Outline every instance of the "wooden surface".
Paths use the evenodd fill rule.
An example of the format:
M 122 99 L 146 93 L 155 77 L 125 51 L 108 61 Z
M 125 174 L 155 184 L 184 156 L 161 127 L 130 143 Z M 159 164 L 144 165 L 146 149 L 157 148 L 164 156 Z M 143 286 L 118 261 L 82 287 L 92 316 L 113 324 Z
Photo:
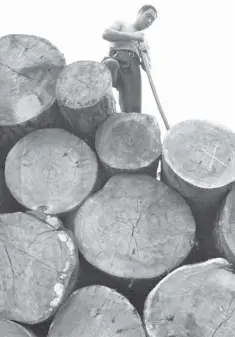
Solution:
M 112 91 L 112 81 L 110 72 L 103 64 L 93 61 L 78 61 L 69 65 L 61 72 L 56 85 L 56 97 L 62 114 L 79 137 L 80 136 L 94 136 L 97 128 L 106 118 L 116 110 L 116 106 Z
M 196 204 L 200 204 L 204 207 L 216 204 L 226 192 L 228 187 L 235 179 L 235 133 L 222 126 L 209 121 L 197 120 L 188 120 L 175 125 L 166 135 L 163 142 L 162 180 L 174 188 L 190 201 Z
M 156 177 L 158 160 L 162 151 L 161 138 L 159 126 L 155 117 L 146 114 L 130 113 L 119 113 L 108 117 L 99 127 L 96 133 L 96 139 L 95 143 L 98 156 L 109 172 L 113 174 L 117 173 L 121 171 L 126 172 L 139 172 L 148 173 L 149 167 L 152 167 Z
M 19 141 L 10 152 L 6 160 L 5 175 L 8 188 L 19 203 L 32 210 L 39 209 L 43 210 L 46 214 L 59 214 L 67 212 L 79 206 L 91 192 L 96 182 L 98 168 L 96 155 L 84 141 L 62 129 L 43 129 L 30 133 Z
M 56 80 L 60 71 L 65 65 L 65 61 L 64 57 L 58 49 L 48 41 L 38 36 L 18 34 L 12 34 L 1 37 L 0 42 L 0 84 L 1 88 L 0 95 L 0 131 L 1 151 L 8 151 L 20 137 L 36 128 L 42 127 L 47 125 L 52 127 L 57 121 L 57 117 L 59 110 L 54 107 L 55 99 L 55 88 Z
M 58 311 L 54 320 L 51 325 L 48 335 L 48 337 L 57 337 L 61 336 L 78 337 L 101 337 L 105 336 L 136 337 L 145 337 L 145 333 L 142 324 L 141 320 L 136 310 L 125 297 L 121 295 L 114 290 L 103 286 L 98 285 L 96 286 L 85 287 L 73 293 L 66 302 L 64 306 Z
M 89 198 L 85 202 L 78 210 L 74 219 L 74 230 L 80 252 L 88 262 L 110 275 L 127 278 L 141 278 L 146 279 L 159 276 L 180 264 L 187 256 L 193 246 L 195 233 L 195 223 L 188 205 L 180 196 L 166 185 L 147 175 L 133 175 L 123 174 L 114 176 L 107 182 L 104 188 Z
M 229 268 L 229 264 L 226 260 L 220 259 L 213 259 L 206 262 L 182 267 L 174 271 L 165 278 L 151 291 L 146 300 L 144 314 L 144 320 L 149 337 L 170 337 L 168 336 L 206 337 L 210 336 L 217 337 L 230 337 L 234 335 L 235 323 L 235 317 L 234 313 L 235 307 L 234 299 L 235 293 L 235 276 Z
M 47 217 L 48 221 L 44 222 L 32 215 L 18 212 L 19 213 L 5 214 L 0 215 L 1 248 L 0 259 L 0 266 L 1 270 L 0 281 L 1 285 L 0 294 L 0 312 L 1 316 L 9 319 L 31 324 L 42 322 L 50 317 L 61 304 L 68 293 L 73 276 L 78 264 L 78 259 L 77 250 L 73 235 L 60 226 L 53 218 Z
M 0 335 L 3 337 L 36 337 L 32 332 L 19 324 L 16 323 L 9 320 L 3 319 L 5 318 L 0 318 Z

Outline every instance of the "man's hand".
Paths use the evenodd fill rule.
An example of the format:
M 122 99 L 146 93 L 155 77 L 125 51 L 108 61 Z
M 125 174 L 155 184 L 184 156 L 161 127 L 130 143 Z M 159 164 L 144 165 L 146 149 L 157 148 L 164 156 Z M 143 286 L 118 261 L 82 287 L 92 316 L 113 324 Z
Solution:
M 133 33 L 132 34 L 135 40 L 140 41 L 138 42 L 143 42 L 145 38 L 144 34 L 141 32 L 138 31 Z
M 148 50 L 144 42 L 140 41 L 142 42 L 139 42 L 139 46 L 140 50 L 146 53 L 147 53 Z

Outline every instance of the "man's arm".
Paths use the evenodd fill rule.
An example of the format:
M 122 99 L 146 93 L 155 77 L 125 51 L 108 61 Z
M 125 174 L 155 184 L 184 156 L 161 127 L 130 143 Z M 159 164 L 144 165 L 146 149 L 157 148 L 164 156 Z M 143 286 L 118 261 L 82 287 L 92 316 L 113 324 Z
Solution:
M 121 31 L 122 27 L 122 23 L 119 21 L 115 21 L 111 26 L 104 30 L 103 34 L 102 35 L 103 39 L 104 39 L 110 42 L 123 41 L 133 41 L 131 40 L 139 41 L 143 41 L 144 39 L 144 34 L 140 32 L 131 32 L 133 33 L 127 32 L 123 32 Z

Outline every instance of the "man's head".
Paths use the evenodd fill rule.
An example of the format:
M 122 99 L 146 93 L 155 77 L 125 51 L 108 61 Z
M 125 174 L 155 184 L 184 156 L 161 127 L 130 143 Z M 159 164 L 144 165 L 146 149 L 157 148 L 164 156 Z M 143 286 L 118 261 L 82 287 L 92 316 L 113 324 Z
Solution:
M 138 14 L 137 18 L 135 22 L 135 26 L 137 30 L 143 30 L 149 27 L 154 21 L 157 17 L 157 10 L 151 5 L 145 5 L 141 7 L 138 13 Z

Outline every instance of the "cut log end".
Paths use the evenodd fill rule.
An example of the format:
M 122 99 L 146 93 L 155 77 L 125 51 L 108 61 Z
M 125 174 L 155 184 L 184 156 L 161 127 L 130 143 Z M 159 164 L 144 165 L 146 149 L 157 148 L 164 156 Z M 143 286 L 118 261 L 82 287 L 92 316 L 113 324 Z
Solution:
M 155 162 L 157 166 L 157 161 L 161 153 L 162 149 L 159 126 L 155 117 L 146 114 L 130 113 L 118 113 L 107 118 L 99 127 L 96 134 L 96 150 L 98 155 L 102 162 L 110 168 L 115 170 L 136 171 L 139 169 L 146 168 Z
M 54 319 L 49 330 L 48 337 L 67 336 L 73 337 L 78 336 L 101 337 L 105 335 L 111 336 L 136 337 L 145 337 L 145 332 L 139 315 L 136 310 L 126 298 L 114 290 L 100 285 L 85 287 L 77 291 L 70 296 L 62 308 L 59 310 Z
M 0 318 L 0 326 L 1 336 L 6 337 L 37 337 L 28 329 L 27 329 L 19 324 L 18 324 L 15 322 L 9 320 L 3 319 L 5 318 Z
M 24 206 L 30 209 L 35 210 L 39 209 L 48 214 L 60 214 L 65 213 L 78 207 L 91 192 L 96 182 L 98 170 L 98 165 L 95 153 L 90 148 L 84 141 L 62 129 L 42 129 L 31 133 L 21 139 L 8 154 L 5 167 L 5 171 L 6 183 L 13 196 Z
M 56 94 L 57 100 L 60 105 L 74 109 L 81 109 L 90 107 L 95 105 L 102 99 L 105 94 L 112 86 L 112 82 L 111 75 L 108 69 L 102 64 L 98 62 L 92 61 L 79 61 L 71 64 L 66 67 L 61 73 L 58 79 L 56 89 Z
M 150 337 L 189 336 L 195 337 L 210 336 L 232 337 L 235 327 L 235 318 L 233 314 L 235 309 L 234 297 L 235 295 L 235 276 L 231 270 L 229 264 L 226 260 L 218 258 L 210 260 L 206 262 L 182 267 L 177 269 L 162 280 L 149 294 L 145 302 L 144 317 L 144 321 L 148 335 Z
M 235 180 L 235 134 L 231 131 L 220 125 L 204 120 L 188 120 L 175 125 L 167 134 L 163 142 L 163 154 L 166 164 L 181 178 L 188 183 L 200 188 L 211 189 L 219 188 L 227 185 Z
M 0 313 L 2 317 L 21 322 L 31 324 L 35 324 L 43 321 L 49 318 L 61 304 L 70 291 L 71 284 L 73 284 L 74 271 L 77 270 L 78 260 L 77 248 L 74 241 L 74 237 L 62 228 L 56 229 L 49 224 L 40 220 L 32 215 L 18 212 L 19 213 L 6 214 L 0 215 L 0 227 L 2 242 L 0 256 L 1 271 L 0 280 L 1 285 L 0 294 L 1 299 L 0 308 Z
M 40 37 L 31 35 L 16 34 L 3 36 L 0 40 L 0 82 L 1 86 L 0 97 L 1 104 L 0 111 L 0 126 L 11 126 L 23 123 L 36 117 L 46 110 L 50 108 L 55 101 L 55 87 L 58 74 L 65 65 L 65 61 L 64 57 L 58 49 L 48 41 Z
M 179 264 L 186 258 L 194 243 L 195 229 L 195 223 L 189 207 L 180 195 L 162 183 L 147 175 L 135 175 L 121 174 L 112 177 L 100 191 L 85 201 L 74 217 L 74 230 L 80 251 L 87 261 L 99 269 L 113 276 L 125 278 L 136 278 L 143 279 L 157 277 Z

